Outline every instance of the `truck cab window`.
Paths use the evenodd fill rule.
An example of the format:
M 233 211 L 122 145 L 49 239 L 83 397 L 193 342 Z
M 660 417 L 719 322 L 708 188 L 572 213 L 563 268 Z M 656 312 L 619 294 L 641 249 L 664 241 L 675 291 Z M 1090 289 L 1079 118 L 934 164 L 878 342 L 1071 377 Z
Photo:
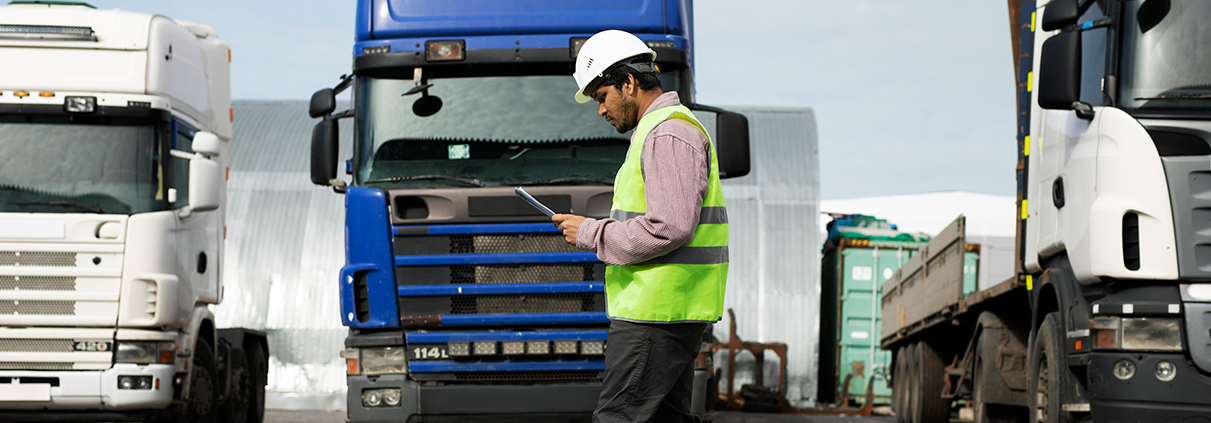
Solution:
M 1082 31 L 1081 36 L 1082 43 L 1080 100 L 1091 105 L 1102 105 L 1107 103 L 1103 92 L 1102 81 L 1106 73 L 1106 55 L 1108 27 L 1101 27 Z M 1106 18 L 1103 1 L 1099 1 L 1091 5 L 1078 21 L 1080 24 Z
M 190 161 L 186 159 L 173 157 L 172 161 L 173 185 L 177 192 L 176 201 L 173 205 L 173 208 L 180 208 L 189 205 L 189 183 Z M 174 121 L 173 142 L 172 149 L 188 153 L 193 153 L 192 146 L 193 135 L 197 132 L 193 127 L 179 120 Z

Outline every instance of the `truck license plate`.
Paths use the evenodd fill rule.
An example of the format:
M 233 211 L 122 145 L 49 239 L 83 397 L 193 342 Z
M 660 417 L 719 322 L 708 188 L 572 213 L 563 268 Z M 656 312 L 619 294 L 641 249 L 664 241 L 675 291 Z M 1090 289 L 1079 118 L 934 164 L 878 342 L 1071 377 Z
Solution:
M 50 384 L 0 384 L 0 401 L 50 401 Z

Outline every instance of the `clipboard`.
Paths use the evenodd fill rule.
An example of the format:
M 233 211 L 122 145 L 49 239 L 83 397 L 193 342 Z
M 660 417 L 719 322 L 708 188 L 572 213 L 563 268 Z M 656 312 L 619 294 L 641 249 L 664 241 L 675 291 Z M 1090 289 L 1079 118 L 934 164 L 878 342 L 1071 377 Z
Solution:
M 555 213 L 551 209 L 540 202 L 529 194 L 521 187 L 515 187 L 515 194 L 540 211 L 549 217 L 552 217 Z

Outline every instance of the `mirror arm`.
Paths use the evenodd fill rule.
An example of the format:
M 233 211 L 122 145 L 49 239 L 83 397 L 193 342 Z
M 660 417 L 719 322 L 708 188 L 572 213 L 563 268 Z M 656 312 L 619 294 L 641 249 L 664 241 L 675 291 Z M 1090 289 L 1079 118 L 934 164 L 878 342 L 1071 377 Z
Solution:
M 355 116 L 355 111 L 352 109 L 348 109 L 341 112 L 334 113 L 329 116 L 329 120 L 337 120 Z
M 346 181 L 342 180 L 338 178 L 339 179 L 333 179 L 329 181 L 329 184 L 332 188 L 334 192 L 342 194 L 347 192 L 347 185 Z
M 685 106 L 691 110 L 698 110 L 711 112 L 718 113 L 726 113 L 730 111 L 724 109 L 712 106 L 709 106 L 696 103 L 686 103 Z
M 352 84 L 353 80 L 353 76 L 346 74 L 341 76 L 341 82 L 336 85 L 333 89 L 334 95 L 340 93 L 346 89 Z
M 1090 104 L 1081 101 L 1077 101 L 1072 103 L 1072 109 L 1076 114 L 1077 117 L 1084 120 L 1091 120 L 1095 117 L 1095 112 Z

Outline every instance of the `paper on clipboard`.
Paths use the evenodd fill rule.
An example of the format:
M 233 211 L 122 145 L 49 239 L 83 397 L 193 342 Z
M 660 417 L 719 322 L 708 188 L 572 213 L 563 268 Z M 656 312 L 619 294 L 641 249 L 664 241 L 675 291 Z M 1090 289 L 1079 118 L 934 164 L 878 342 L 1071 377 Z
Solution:
M 548 207 L 537 200 L 520 187 L 515 187 L 515 194 L 549 217 L 552 217 L 555 213 Z

